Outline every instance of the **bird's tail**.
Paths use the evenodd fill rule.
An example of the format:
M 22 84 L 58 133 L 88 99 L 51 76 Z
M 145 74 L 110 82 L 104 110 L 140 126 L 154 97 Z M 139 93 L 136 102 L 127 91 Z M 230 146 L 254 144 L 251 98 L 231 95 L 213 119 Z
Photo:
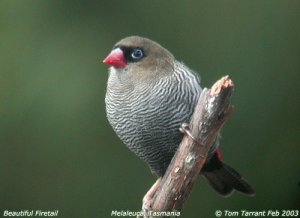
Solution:
M 255 191 L 253 187 L 235 170 L 231 167 L 222 161 L 220 154 L 218 149 L 217 151 L 208 161 L 205 165 L 201 173 L 206 178 L 208 182 L 216 192 L 225 197 L 229 196 L 234 190 L 236 190 L 247 195 L 251 196 L 255 195 Z

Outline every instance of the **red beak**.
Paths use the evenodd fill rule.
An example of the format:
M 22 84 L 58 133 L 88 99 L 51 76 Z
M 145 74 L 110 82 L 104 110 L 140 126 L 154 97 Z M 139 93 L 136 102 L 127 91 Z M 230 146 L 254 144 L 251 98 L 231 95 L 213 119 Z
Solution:
M 122 67 L 126 66 L 126 63 L 123 51 L 119 48 L 115 48 L 117 49 L 112 50 L 110 54 L 102 61 L 105 63 L 111 65 L 115 67 Z

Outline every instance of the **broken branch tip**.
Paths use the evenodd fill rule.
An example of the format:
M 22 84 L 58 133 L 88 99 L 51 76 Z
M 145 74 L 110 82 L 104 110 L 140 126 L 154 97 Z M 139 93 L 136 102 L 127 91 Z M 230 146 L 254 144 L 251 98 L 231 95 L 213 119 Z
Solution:
M 215 95 L 219 93 L 220 93 L 221 89 L 224 88 L 232 88 L 234 86 L 233 82 L 228 75 L 227 75 L 223 77 L 214 84 L 211 89 L 210 94 L 211 95 Z

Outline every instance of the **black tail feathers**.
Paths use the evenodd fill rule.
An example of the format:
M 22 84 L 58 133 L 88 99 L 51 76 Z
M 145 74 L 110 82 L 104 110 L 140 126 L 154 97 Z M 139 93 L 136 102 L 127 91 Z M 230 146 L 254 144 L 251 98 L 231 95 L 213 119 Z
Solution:
M 231 167 L 219 159 L 216 153 L 215 153 L 213 157 L 206 163 L 201 173 L 206 178 L 208 182 L 216 192 L 225 197 L 229 196 L 233 191 L 234 190 L 236 190 L 247 195 L 251 196 L 255 195 L 255 191 L 251 185 L 236 171 Z

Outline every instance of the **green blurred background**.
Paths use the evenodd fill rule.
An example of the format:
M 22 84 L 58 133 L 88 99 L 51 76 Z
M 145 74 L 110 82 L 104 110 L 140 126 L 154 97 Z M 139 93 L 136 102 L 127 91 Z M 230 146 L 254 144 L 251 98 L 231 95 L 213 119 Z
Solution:
M 236 193 L 229 198 L 222 198 L 209 188 L 202 177 L 198 180 L 186 204 L 181 217 L 215 217 L 214 210 L 234 210 L 299 209 L 300 195 L 299 145 L 300 19 L 300 1 L 269 1 L 198 1 L 142 1 L 138 0 L 126 1 L 107 0 L 101 1 L 7 1 L 0 1 L 0 160 L 0 215 L 5 210 L 59 210 L 59 217 L 110 217 L 112 210 L 140 211 L 142 197 L 155 180 L 147 166 L 128 150 L 116 136 L 106 120 L 104 101 L 108 67 L 101 63 L 116 41 L 130 35 L 141 35 L 155 40 L 171 51 L 176 57 L 201 74 L 202 86 L 210 86 L 223 75 L 229 74 L 235 82 L 235 91 L 233 96 L 234 112 L 222 131 L 222 153 L 225 160 L 243 174 L 256 189 L 257 195 L 253 198 Z

